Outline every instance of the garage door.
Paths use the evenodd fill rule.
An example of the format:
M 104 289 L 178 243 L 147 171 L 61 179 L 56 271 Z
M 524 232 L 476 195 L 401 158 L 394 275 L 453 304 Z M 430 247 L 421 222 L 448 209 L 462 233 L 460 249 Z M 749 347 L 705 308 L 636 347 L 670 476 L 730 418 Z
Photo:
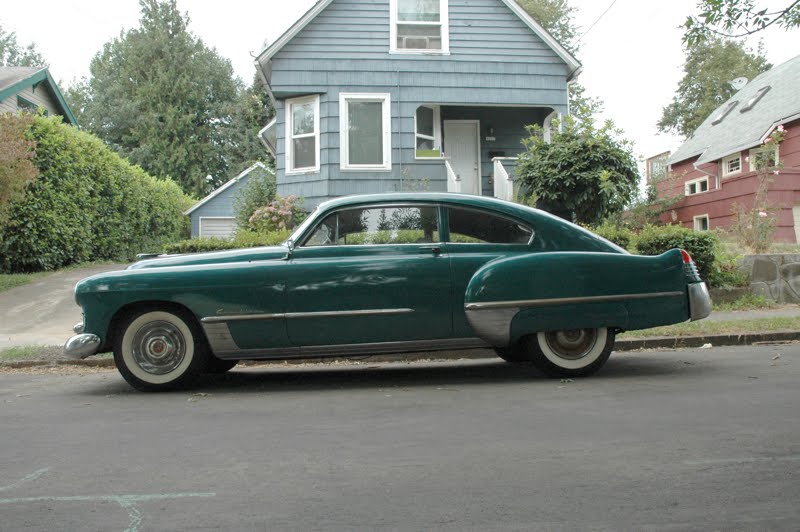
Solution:
M 236 227 L 234 217 L 221 217 L 200 217 L 200 227 L 199 232 L 201 237 L 232 238 L 234 235 Z

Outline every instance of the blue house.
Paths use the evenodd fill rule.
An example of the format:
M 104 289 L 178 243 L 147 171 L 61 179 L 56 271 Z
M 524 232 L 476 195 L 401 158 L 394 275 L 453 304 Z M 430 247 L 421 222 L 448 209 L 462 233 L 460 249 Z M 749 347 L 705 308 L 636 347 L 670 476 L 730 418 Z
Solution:
M 258 162 L 230 180 L 194 205 L 183 213 L 191 218 L 191 238 L 204 237 L 227 238 L 233 237 L 236 230 L 235 211 L 236 202 L 255 170 L 272 173 L 272 171 L 259 162 Z
M 567 84 L 580 72 L 580 63 L 513 0 L 320 0 L 257 58 L 256 67 L 263 77 L 276 110 L 276 118 L 261 131 L 262 139 L 275 157 L 278 194 L 304 196 L 306 207 L 340 195 L 419 189 L 510 197 L 515 156 L 521 153 L 526 124 L 548 125 L 552 118 L 569 113 Z

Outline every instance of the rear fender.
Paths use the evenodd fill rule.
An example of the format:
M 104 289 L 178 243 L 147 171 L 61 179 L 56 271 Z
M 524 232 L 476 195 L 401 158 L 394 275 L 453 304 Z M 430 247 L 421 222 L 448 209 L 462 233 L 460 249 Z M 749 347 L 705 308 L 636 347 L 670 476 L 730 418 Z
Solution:
M 506 346 L 526 335 L 541 331 L 580 328 L 610 327 L 622 329 L 635 329 L 680 322 L 689 319 L 687 287 L 680 250 L 672 250 L 655 257 L 604 253 L 566 252 L 539 253 L 503 259 L 488 263 L 474 274 L 468 285 L 465 297 L 465 313 L 477 335 L 495 346 Z

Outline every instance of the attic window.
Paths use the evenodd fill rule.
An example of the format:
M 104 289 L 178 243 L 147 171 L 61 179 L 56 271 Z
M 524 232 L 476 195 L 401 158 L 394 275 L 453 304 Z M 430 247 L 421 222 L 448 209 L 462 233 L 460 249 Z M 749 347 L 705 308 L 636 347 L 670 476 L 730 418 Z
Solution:
M 727 115 L 738 105 L 738 101 L 731 101 L 716 115 L 712 122 L 712 125 L 717 125 L 722 122 Z
M 753 97 L 741 108 L 740 112 L 743 113 L 748 111 L 752 109 L 762 98 L 771 88 L 771 86 L 766 86 L 759 89 Z
M 391 0 L 391 33 L 390 52 L 414 52 L 419 53 L 432 52 L 447 53 L 449 49 L 448 6 L 448 0 Z

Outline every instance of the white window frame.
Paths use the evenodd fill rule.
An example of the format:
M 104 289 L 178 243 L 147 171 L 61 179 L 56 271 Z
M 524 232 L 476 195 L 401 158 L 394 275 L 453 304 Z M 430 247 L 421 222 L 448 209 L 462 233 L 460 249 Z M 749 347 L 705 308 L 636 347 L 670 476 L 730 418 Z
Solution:
M 710 220 L 708 214 L 704 214 L 702 215 L 698 215 L 693 217 L 693 227 L 695 231 L 700 231 L 702 232 L 710 230 Z M 706 222 L 706 229 L 703 229 L 701 223 L 704 218 Z
M 340 139 L 340 169 L 350 171 L 391 171 L 392 167 L 391 152 L 392 147 L 391 128 L 391 95 L 387 93 L 340 93 L 339 97 Z M 363 102 L 373 102 L 378 101 L 382 103 L 382 114 L 383 164 L 349 164 L 349 142 L 348 105 L 350 101 Z
M 415 134 L 414 141 L 414 149 L 415 159 L 440 159 L 443 157 L 441 124 L 441 108 L 437 105 L 419 105 L 414 112 L 414 130 Z M 421 107 L 425 107 L 433 110 L 433 137 L 419 133 L 417 125 L 417 110 Z M 440 152 L 439 156 L 417 156 L 417 138 L 420 138 L 433 141 L 433 149 Z
M 285 175 L 292 175 L 318 173 L 320 170 L 320 95 L 313 95 L 304 97 L 289 99 L 285 100 L 285 137 L 284 141 L 285 147 Z M 303 105 L 310 102 L 314 103 L 314 132 L 311 134 L 306 134 L 293 137 L 293 112 L 292 107 L 295 105 Z M 315 138 L 315 165 L 312 167 L 305 167 L 295 168 L 293 162 L 294 155 L 293 150 L 293 142 L 294 138 L 307 138 L 312 136 Z
M 438 23 L 430 22 L 399 22 L 397 16 L 398 4 L 398 0 L 390 0 L 390 53 L 405 54 L 420 54 L 449 55 L 450 51 L 449 46 L 449 17 L 448 0 L 439 0 L 440 4 L 440 20 Z M 397 47 L 397 28 L 398 22 L 407 25 L 441 25 L 441 49 L 406 49 Z
M 689 196 L 704 193 L 709 191 L 708 177 L 706 176 L 700 178 L 694 179 L 686 182 L 684 192 L 685 192 L 685 196 Z M 706 186 L 706 190 L 700 191 L 700 183 L 702 183 L 705 182 Z M 691 185 L 698 185 L 695 187 L 696 191 L 691 193 Z
M 742 172 L 742 160 L 741 153 L 737 153 L 723 158 L 721 162 L 722 164 L 722 176 L 725 177 L 741 174 Z M 729 164 L 738 159 L 739 161 L 739 166 L 738 170 L 729 171 Z

